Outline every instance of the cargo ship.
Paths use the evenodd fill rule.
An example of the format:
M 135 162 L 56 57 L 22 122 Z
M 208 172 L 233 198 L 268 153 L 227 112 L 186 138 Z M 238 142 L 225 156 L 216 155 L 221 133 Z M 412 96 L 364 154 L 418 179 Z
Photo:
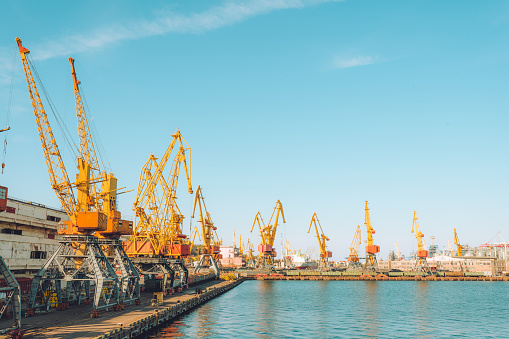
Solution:
M 308 256 L 301 254 L 300 250 L 296 253 L 291 255 L 292 260 L 292 264 L 294 265 L 296 269 L 314 269 L 318 268 L 318 263 L 315 261 L 310 260 Z

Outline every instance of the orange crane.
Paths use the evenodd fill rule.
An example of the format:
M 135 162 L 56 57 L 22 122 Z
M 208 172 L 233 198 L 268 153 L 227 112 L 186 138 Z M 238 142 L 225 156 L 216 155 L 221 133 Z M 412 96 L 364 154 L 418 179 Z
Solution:
M 380 246 L 374 244 L 373 235 L 375 231 L 371 225 L 368 204 L 368 200 L 365 203 L 365 225 L 367 229 L 367 238 L 366 255 L 366 259 L 364 267 L 366 269 L 378 271 L 378 265 L 376 255 L 376 253 L 380 252 Z
M 95 179 L 90 177 L 90 164 L 82 151 L 78 159 L 78 173 L 76 183 L 70 181 L 33 76 L 34 73 L 42 86 L 42 84 L 29 58 L 30 51 L 22 45 L 21 39 L 16 38 L 28 87 L 29 94 L 52 187 L 70 219 L 59 224 L 59 234 L 64 235 L 60 246 L 33 278 L 27 315 L 31 315 L 38 309 L 49 309 L 49 296 L 56 294 L 58 304 L 57 309 L 65 309 L 71 304 L 80 304 L 92 298 L 90 294 L 90 285 L 93 281 L 93 316 L 97 316 L 97 309 L 109 307 L 119 309 L 123 307 L 126 295 L 134 296 L 134 301 L 139 301 L 139 275 L 136 281 L 135 272 L 124 272 L 133 268 L 117 250 L 123 246 L 117 239 L 107 239 L 100 243 L 93 233 L 107 231 L 108 223 L 107 216 L 99 209 L 96 203 L 101 197 L 97 192 L 90 194 L 90 188 Z M 102 250 L 103 244 L 112 245 L 116 248 L 113 258 L 108 258 Z M 118 263 L 121 273 L 119 278 L 111 262 Z M 134 279 L 130 281 L 124 278 L 129 275 Z M 73 191 L 77 190 L 77 200 Z M 130 287 L 133 291 L 127 291 Z
M 193 210 L 191 217 L 193 219 L 197 205 L 199 212 L 199 222 L 201 226 L 201 237 L 203 245 L 204 253 L 200 258 L 200 260 L 194 271 L 196 273 L 203 269 L 213 268 L 217 276 L 219 276 L 219 269 L 213 255 L 219 254 L 219 246 L 214 246 L 213 238 L 215 234 L 212 232 L 217 230 L 217 228 L 212 221 L 211 217 L 205 206 L 205 202 L 202 191 L 202 187 L 198 186 L 195 195 Z
M 326 246 L 326 241 L 329 241 L 330 239 L 324 235 L 323 230 L 320 223 L 318 218 L 316 212 L 315 212 L 312 217 L 308 231 L 308 233 L 310 233 L 311 227 L 314 225 L 319 245 L 320 253 L 321 266 L 325 269 L 328 265 L 328 258 L 332 257 L 332 253 L 331 251 L 327 251 Z M 320 231 L 317 229 L 320 228 Z
M 454 242 L 457 248 L 457 255 L 459 256 L 463 256 L 462 249 L 462 247 L 460 243 L 459 239 L 457 235 L 456 229 L 454 227 Z
M 264 222 L 259 211 L 256 215 L 252 227 L 251 231 L 252 233 L 255 225 L 258 224 L 261 238 L 261 243 L 258 247 L 258 251 L 260 252 L 260 260 L 259 264 L 262 266 L 267 267 L 274 265 L 274 259 L 276 255 L 275 249 L 273 246 L 277 229 L 279 222 L 279 216 L 281 215 L 284 224 L 285 220 L 283 209 L 281 202 L 278 199 L 277 201 L 268 224 L 266 226 Z M 274 218 L 274 222 L 272 221 Z
M 350 249 L 349 247 L 350 253 L 348 259 L 348 266 L 351 268 L 357 268 L 362 266 L 359 261 L 359 257 L 361 241 L 361 229 L 359 225 L 358 225 L 351 244 Z
M 421 231 L 418 223 L 418 219 L 416 215 L 416 211 L 414 211 L 412 229 L 411 233 L 414 233 L 417 240 L 418 250 L 417 249 L 415 269 L 421 271 L 425 272 L 427 274 L 432 274 L 431 270 L 427 262 L 427 258 L 429 254 L 429 251 L 425 249 L 425 245 L 423 239 L 424 235 Z

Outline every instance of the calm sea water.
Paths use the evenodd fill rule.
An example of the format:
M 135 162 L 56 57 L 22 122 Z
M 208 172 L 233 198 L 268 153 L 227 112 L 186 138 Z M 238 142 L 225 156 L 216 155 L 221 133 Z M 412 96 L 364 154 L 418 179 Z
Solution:
M 453 338 L 476 337 L 509 338 L 509 282 L 429 282 L 407 281 L 245 281 L 239 286 L 184 316 L 151 338 L 347 338 L 377 337 L 382 338 Z

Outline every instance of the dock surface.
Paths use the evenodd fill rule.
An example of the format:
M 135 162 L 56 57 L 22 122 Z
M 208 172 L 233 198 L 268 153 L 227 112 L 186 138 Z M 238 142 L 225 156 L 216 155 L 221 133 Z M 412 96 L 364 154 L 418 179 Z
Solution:
M 54 311 L 43 314 L 39 314 L 22 320 L 22 329 L 26 330 L 24 338 L 55 338 L 62 339 L 67 338 L 71 339 L 86 338 L 134 338 L 158 326 L 224 292 L 238 285 L 243 280 L 225 281 L 214 280 L 193 287 L 188 290 L 165 297 L 162 303 L 157 306 L 151 306 L 152 293 L 142 293 L 141 305 L 127 305 L 124 310 L 115 312 L 113 311 L 100 313 L 99 318 L 91 318 L 92 307 L 86 306 L 72 308 L 62 311 Z M 204 290 L 202 294 L 195 294 L 197 288 Z

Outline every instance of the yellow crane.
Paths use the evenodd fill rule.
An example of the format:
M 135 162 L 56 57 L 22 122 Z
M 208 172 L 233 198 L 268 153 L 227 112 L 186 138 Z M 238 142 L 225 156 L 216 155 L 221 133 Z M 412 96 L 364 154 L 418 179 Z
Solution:
M 130 235 L 134 229 L 131 221 L 121 219 L 121 212 L 117 210 L 117 195 L 119 190 L 124 188 L 117 188 L 117 178 L 111 173 L 108 174 L 103 168 L 106 166 L 100 166 L 95 149 L 93 138 L 91 134 L 85 109 L 80 89 L 81 82 L 77 78 L 75 67 L 75 59 L 70 57 L 71 72 L 75 96 L 76 112 L 79 136 L 80 152 L 81 156 L 78 160 L 78 167 L 86 167 L 89 173 L 88 184 L 88 188 L 78 192 L 78 209 L 88 211 L 92 208 L 103 213 L 107 218 L 105 230 L 95 233 L 100 238 L 114 238 L 118 239 L 121 235 Z
M 254 253 L 254 246 L 250 241 L 248 238 L 247 246 L 248 254 L 247 252 L 246 259 L 246 265 L 250 267 L 254 267 L 255 265 L 255 257 L 253 253 Z
M 316 212 L 315 212 L 312 217 L 308 231 L 309 234 L 313 225 L 314 225 L 316 233 L 316 236 L 318 240 L 320 252 L 320 258 L 322 267 L 327 267 L 328 265 L 328 258 L 332 257 L 332 253 L 331 251 L 327 251 L 326 245 L 326 241 L 327 241 L 331 240 L 326 236 L 324 235 L 323 230 L 320 223 Z M 320 228 L 320 232 L 319 230 L 318 228 Z
M 127 247 L 127 253 L 131 256 L 167 256 L 179 258 L 190 255 L 190 246 L 186 240 L 187 236 L 183 234 L 183 216 L 176 203 L 176 190 L 181 166 L 183 166 L 186 174 L 189 194 L 193 193 L 190 176 L 185 155 L 191 149 L 179 131 L 172 135 L 172 140 L 165 153 L 159 162 L 152 154 L 142 168 L 136 197 L 132 207 L 135 213 L 135 227 Z M 177 145 L 177 151 L 167 178 L 164 175 L 164 171 L 170 157 Z
M 459 239 L 457 235 L 456 229 L 454 227 L 454 242 L 457 248 L 457 255 L 459 256 L 463 256 L 462 249 L 462 247 L 460 243 Z
M 373 234 L 375 234 L 375 231 L 371 225 L 368 204 L 368 200 L 365 203 L 365 225 L 367 229 L 367 236 L 366 257 L 365 268 L 367 269 L 378 270 L 378 266 L 376 257 L 376 253 L 380 252 L 380 246 L 374 245 Z
M 273 246 L 277 229 L 279 222 L 279 216 L 281 215 L 284 224 L 285 220 L 283 209 L 281 202 L 278 199 L 277 201 L 268 224 L 266 226 L 264 222 L 259 211 L 256 215 L 252 226 L 251 233 L 253 231 L 255 224 L 258 224 L 260 234 L 261 238 L 261 243 L 258 247 L 258 251 L 260 252 L 260 264 L 263 266 L 269 266 L 274 264 L 274 259 L 276 255 L 275 249 Z
M 217 228 L 212 221 L 211 217 L 205 206 L 205 202 L 202 191 L 202 187 L 198 186 L 195 195 L 193 210 L 191 218 L 194 218 L 196 208 L 198 205 L 199 217 L 198 223 L 199 222 L 201 226 L 201 237 L 203 245 L 204 253 L 200 258 L 199 262 L 195 269 L 195 273 L 197 273 L 202 269 L 207 269 L 212 266 L 218 276 L 219 276 L 219 270 L 216 262 L 213 256 L 219 254 L 219 247 L 213 245 L 213 240 L 214 232 Z
M 427 274 L 432 274 L 431 270 L 427 262 L 427 258 L 429 254 L 429 251 L 425 249 L 424 239 L 424 235 L 421 231 L 416 214 L 416 211 L 414 211 L 413 218 L 412 229 L 411 233 L 414 233 L 417 241 L 418 248 L 416 256 L 416 260 L 415 269 L 425 272 Z
M 42 84 L 29 58 L 30 51 L 22 45 L 21 39 L 16 38 L 22 62 L 31 102 L 52 187 L 70 219 L 59 223 L 59 233 L 64 235 L 59 247 L 38 272 L 33 279 L 27 314 L 32 314 L 37 309 L 50 307 L 48 295 L 56 294 L 59 309 L 67 308 L 69 300 L 74 299 L 80 304 L 83 295 L 90 299 L 90 285 L 93 281 L 93 315 L 97 316 L 97 309 L 111 307 L 119 310 L 125 301 L 139 301 L 139 277 L 134 267 L 123 251 L 121 242 L 114 239 L 102 242 L 103 245 L 111 245 L 114 250 L 108 259 L 93 233 L 106 231 L 108 223 L 107 217 L 98 207 L 101 196 L 90 189 L 96 179 L 90 177 L 90 159 L 85 156 L 85 152 L 82 148 L 78 160 L 78 173 L 76 183 L 70 181 L 33 76 L 34 73 L 42 87 Z M 92 141 L 86 137 L 82 147 L 89 147 Z M 121 272 L 119 277 L 111 262 L 117 264 Z M 76 201 L 74 189 L 78 191 Z
M 348 266 L 352 268 L 360 267 L 359 257 L 361 241 L 361 229 L 359 225 L 358 225 L 354 234 L 354 235 L 350 248 L 349 247 L 350 253 L 348 259 Z

